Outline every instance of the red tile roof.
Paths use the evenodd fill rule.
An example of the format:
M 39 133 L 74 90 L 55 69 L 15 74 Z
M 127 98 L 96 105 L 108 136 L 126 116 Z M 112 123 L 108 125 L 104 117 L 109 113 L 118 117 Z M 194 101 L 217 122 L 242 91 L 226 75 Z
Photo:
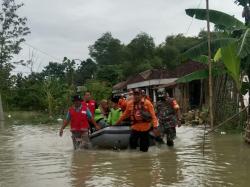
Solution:
M 206 64 L 198 62 L 193 61 L 190 61 L 183 63 L 177 67 L 173 70 L 163 69 L 155 69 L 147 70 L 136 75 L 132 77 L 130 77 L 125 81 L 119 83 L 114 86 L 113 89 L 116 90 L 120 89 L 124 89 L 126 88 L 128 84 L 136 83 L 149 80 L 159 79 L 178 78 L 191 73 L 195 71 L 205 69 L 208 67 Z

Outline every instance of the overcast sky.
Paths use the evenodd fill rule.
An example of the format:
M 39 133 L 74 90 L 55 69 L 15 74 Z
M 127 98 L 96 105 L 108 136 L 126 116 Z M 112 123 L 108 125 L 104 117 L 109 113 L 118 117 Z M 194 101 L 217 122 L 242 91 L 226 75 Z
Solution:
M 29 59 L 30 54 L 33 50 L 35 57 L 34 71 L 41 71 L 43 67 L 47 65 L 49 61 L 61 61 L 64 56 L 71 58 L 84 59 L 89 57 L 88 46 L 92 44 L 104 33 L 108 31 L 112 33 L 113 37 L 120 39 L 122 43 L 128 44 L 139 32 L 145 32 L 152 36 L 156 44 L 163 43 L 167 35 L 182 33 L 191 36 L 197 35 L 200 30 L 206 27 L 206 22 L 194 20 L 185 14 L 185 8 L 205 8 L 205 0 L 21 0 L 26 4 L 20 9 L 20 14 L 28 17 L 28 25 L 31 29 L 31 33 L 26 39 L 27 44 L 34 46 L 37 50 L 33 49 L 23 44 L 23 50 L 16 58 L 25 60 Z M 241 15 L 242 8 L 235 5 L 233 0 L 210 0 L 210 8 L 226 12 L 242 20 Z M 18 67 L 17 71 L 27 71 L 27 69 Z M 47 55 L 41 52 L 45 52 Z

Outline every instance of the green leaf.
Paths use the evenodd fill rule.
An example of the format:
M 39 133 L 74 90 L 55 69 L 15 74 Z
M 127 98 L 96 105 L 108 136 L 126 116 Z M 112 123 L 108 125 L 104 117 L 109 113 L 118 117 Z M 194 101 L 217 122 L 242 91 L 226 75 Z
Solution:
M 222 56 L 221 52 L 221 48 L 219 48 L 216 53 L 214 57 L 214 61 L 217 62 L 221 60 Z
M 179 78 L 176 82 L 179 83 L 185 83 L 190 82 L 194 80 L 207 79 L 209 76 L 209 70 L 207 69 L 202 70 L 196 71 L 192 73 Z M 227 73 L 224 70 L 218 67 L 214 67 L 212 70 L 212 76 L 217 76 Z
M 206 64 L 208 63 L 208 56 L 204 55 L 200 55 L 200 56 L 194 58 L 191 60 L 198 62 Z
M 238 48 L 239 48 L 238 52 L 238 56 L 240 56 L 240 58 L 244 58 L 248 55 L 250 54 L 250 28 L 248 28 L 242 36 L 240 40 L 240 42 Z
M 244 23 L 237 19 L 235 17 L 225 13 L 219 11 L 213 10 L 210 9 L 209 12 L 210 22 L 211 22 L 221 27 L 225 28 L 229 30 L 240 29 L 245 28 L 245 27 Z M 202 20 L 207 20 L 207 10 L 205 9 L 186 9 L 186 14 L 197 19 Z
M 222 60 L 229 74 L 234 80 L 238 89 L 240 90 L 241 85 L 240 80 L 240 59 L 237 55 L 236 44 L 233 44 L 226 47 L 221 48 Z
M 207 41 L 205 41 L 191 48 L 182 54 L 182 60 L 184 61 L 188 59 L 193 59 L 199 57 L 201 55 L 206 55 L 208 52 L 208 46 Z M 220 39 L 215 39 L 211 41 L 211 50 L 214 51 L 215 51 L 222 47 L 229 45 L 238 41 L 237 39 L 233 38 L 218 38 Z

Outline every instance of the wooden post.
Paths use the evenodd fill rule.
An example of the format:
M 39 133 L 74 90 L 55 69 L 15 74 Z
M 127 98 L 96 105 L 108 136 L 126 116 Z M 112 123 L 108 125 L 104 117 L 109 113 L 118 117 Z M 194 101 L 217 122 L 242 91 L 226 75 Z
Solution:
M 2 104 L 1 93 L 0 95 L 0 122 L 4 121 L 4 116 Z
M 213 129 L 214 124 L 213 121 L 214 123 L 213 114 L 213 98 L 212 81 L 212 69 L 211 52 L 211 40 L 210 29 L 210 25 L 209 8 L 209 0 L 206 0 L 207 19 L 207 27 L 208 43 L 208 56 L 209 72 L 209 107 L 210 121 L 210 125 Z
M 250 116 L 248 116 L 247 125 L 245 131 L 245 139 L 246 143 L 249 143 L 250 145 L 250 120 L 249 122 Z

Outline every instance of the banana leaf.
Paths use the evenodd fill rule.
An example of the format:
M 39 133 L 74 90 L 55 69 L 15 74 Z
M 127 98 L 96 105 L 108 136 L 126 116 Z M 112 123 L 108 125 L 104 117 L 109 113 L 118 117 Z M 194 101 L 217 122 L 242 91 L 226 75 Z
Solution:
M 230 30 L 241 29 L 245 28 L 245 27 L 244 23 L 237 19 L 235 17 L 220 11 L 212 10 L 210 8 L 209 12 L 210 22 L 211 22 L 220 27 Z M 202 20 L 207 20 L 207 10 L 205 9 L 186 9 L 186 14 L 197 19 Z
M 240 64 L 241 60 L 240 59 L 237 55 L 237 51 L 236 44 L 234 44 L 221 48 L 221 58 L 229 74 L 234 80 L 238 89 L 239 91 L 241 87 L 240 74 Z
M 245 32 L 240 39 L 239 45 L 238 47 L 239 51 L 238 49 L 238 55 L 240 58 L 244 58 L 250 54 L 250 28 L 248 28 Z
M 208 62 L 208 56 L 204 55 L 201 55 L 192 59 L 193 61 L 202 63 L 207 64 Z
M 176 82 L 179 83 L 185 83 L 190 82 L 194 80 L 195 80 L 207 79 L 209 76 L 209 70 L 207 69 L 203 69 L 205 70 L 199 70 L 192 73 L 179 78 Z M 226 73 L 226 71 L 221 68 L 217 67 L 214 67 L 212 70 L 212 76 L 218 76 Z
M 198 57 L 202 55 L 206 55 L 208 52 L 208 46 L 207 41 L 205 41 L 195 46 L 184 52 L 181 56 L 181 60 L 184 61 L 188 59 L 193 59 Z M 222 47 L 229 45 L 238 41 L 237 39 L 233 38 L 218 38 L 220 39 L 215 39 L 211 41 L 211 50 L 214 51 L 215 51 Z
M 216 62 L 220 61 L 222 57 L 221 48 L 219 48 L 216 53 L 214 57 L 214 62 Z

